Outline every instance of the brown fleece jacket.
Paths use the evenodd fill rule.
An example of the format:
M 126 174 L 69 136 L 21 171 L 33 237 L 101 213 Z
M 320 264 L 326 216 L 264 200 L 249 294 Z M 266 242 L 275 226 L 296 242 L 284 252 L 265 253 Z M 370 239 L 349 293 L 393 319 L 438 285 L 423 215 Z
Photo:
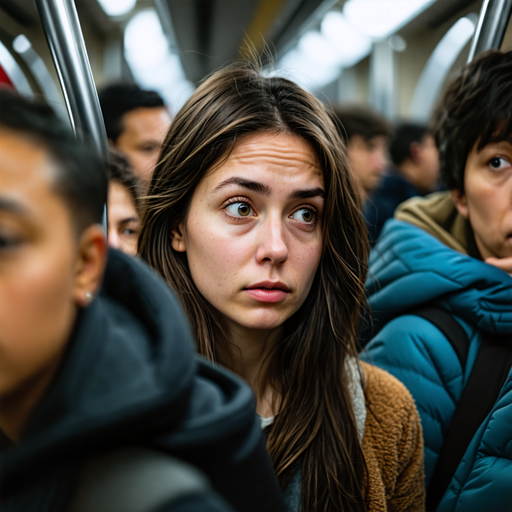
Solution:
M 422 434 L 419 416 L 412 397 L 403 384 L 386 372 L 374 366 L 361 362 L 365 378 L 365 391 L 367 411 L 362 447 L 368 471 L 369 483 L 369 512 L 420 512 L 425 510 L 425 497 Z

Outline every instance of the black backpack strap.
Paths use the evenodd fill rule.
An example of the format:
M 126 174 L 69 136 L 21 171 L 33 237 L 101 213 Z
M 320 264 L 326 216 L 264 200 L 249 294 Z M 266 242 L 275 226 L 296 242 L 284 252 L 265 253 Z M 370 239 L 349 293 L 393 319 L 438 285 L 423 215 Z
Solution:
M 489 336 L 485 336 L 468 380 L 465 386 L 449 427 L 440 454 L 427 494 L 427 510 L 432 511 L 436 510 L 450 483 L 468 447 L 476 432 L 491 411 L 508 376 L 512 363 L 512 345 L 511 340 Z
M 463 373 L 465 370 L 469 347 L 469 340 L 466 332 L 457 320 L 451 314 L 440 308 L 435 306 L 426 306 L 414 309 L 405 314 L 418 316 L 427 320 L 437 327 L 448 340 L 452 346 L 460 362 Z

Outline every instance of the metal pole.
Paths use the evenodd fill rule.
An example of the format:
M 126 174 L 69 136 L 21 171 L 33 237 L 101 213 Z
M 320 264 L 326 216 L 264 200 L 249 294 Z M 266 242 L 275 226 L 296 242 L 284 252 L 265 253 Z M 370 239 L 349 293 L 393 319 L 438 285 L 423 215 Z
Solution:
M 36 5 L 57 71 L 73 128 L 77 136 L 82 139 L 86 137 L 91 139 L 100 155 L 106 159 L 108 158 L 108 144 L 103 119 L 95 86 L 75 5 L 73 0 L 35 0 Z
M 488 49 L 499 49 L 503 40 L 512 10 L 512 0 L 484 0 L 480 13 L 478 24 L 475 33 L 467 62 L 471 62 L 476 55 Z

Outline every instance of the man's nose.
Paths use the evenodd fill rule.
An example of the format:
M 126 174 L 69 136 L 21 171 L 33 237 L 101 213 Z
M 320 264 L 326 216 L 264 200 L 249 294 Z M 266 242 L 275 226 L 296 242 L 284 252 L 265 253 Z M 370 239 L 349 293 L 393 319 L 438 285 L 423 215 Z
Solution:
M 374 166 L 377 171 L 382 172 L 385 170 L 387 164 L 387 160 L 385 154 L 380 151 L 379 151 L 375 153 L 374 158 Z

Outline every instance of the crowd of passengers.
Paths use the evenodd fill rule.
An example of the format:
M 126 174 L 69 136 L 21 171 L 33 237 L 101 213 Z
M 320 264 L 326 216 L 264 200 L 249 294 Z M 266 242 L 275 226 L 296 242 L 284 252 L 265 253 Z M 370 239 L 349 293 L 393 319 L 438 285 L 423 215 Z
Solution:
M 450 80 L 428 127 L 406 122 L 393 127 L 377 114 L 359 107 L 330 108 L 288 79 L 262 76 L 252 65 L 232 65 L 206 78 L 172 120 L 158 94 L 123 85 L 110 86 L 99 93 L 111 150 L 108 166 L 88 145 L 76 140 L 48 106 L 0 89 L 0 508 L 1 512 L 116 511 L 151 512 L 230 511 L 512 511 L 512 51 L 482 53 Z M 108 207 L 108 246 L 102 223 L 105 203 Z M 385 163 L 388 149 L 394 166 Z

